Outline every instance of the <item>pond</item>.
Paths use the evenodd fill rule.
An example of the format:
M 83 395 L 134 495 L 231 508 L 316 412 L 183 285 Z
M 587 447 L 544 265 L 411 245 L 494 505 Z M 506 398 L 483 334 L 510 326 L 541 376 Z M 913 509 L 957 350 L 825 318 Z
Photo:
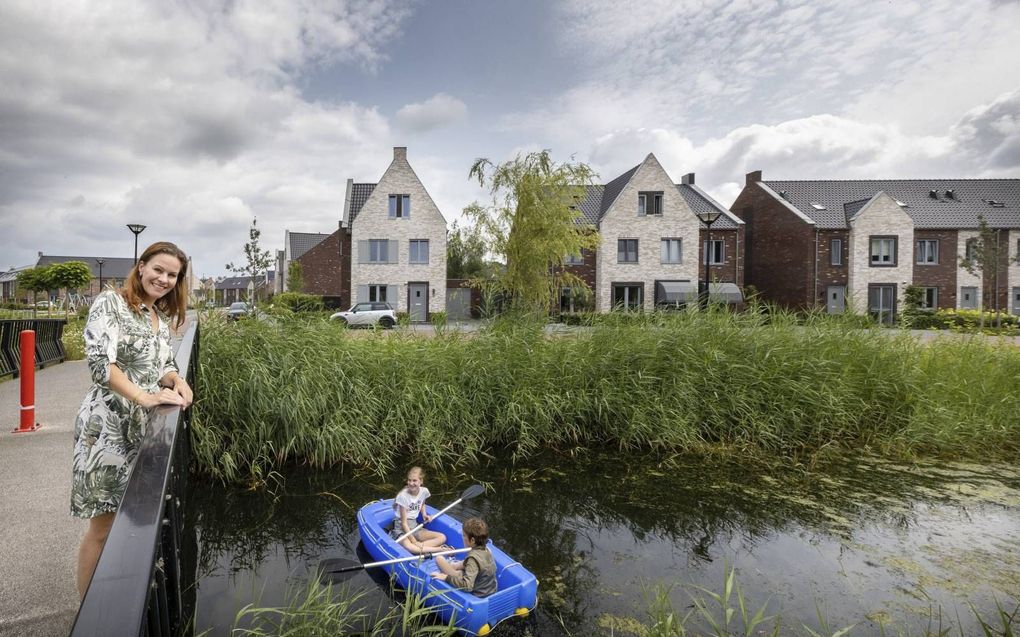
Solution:
M 853 635 L 916 633 L 954 626 L 953 634 L 980 634 L 977 616 L 1001 628 L 996 605 L 1012 613 L 1020 602 L 1020 473 L 1013 467 L 942 463 L 898 464 L 876 459 L 844 458 L 810 466 L 761 467 L 702 457 L 677 457 L 664 461 L 591 452 L 581 459 L 548 454 L 515 464 L 497 462 L 462 473 L 427 476 L 433 506 L 441 507 L 474 481 L 487 485 L 487 492 L 453 510 L 460 519 L 479 514 L 489 522 L 493 541 L 534 572 L 540 581 L 538 610 L 528 621 L 498 628 L 493 634 L 570 635 L 641 635 L 657 591 L 665 594 L 680 616 L 692 610 L 692 594 L 717 608 L 707 591 L 720 594 L 731 568 L 751 613 L 767 603 L 767 615 L 781 615 L 784 634 L 808 634 L 804 627 L 830 632 L 854 623 Z M 404 478 L 398 470 L 386 482 L 374 476 L 310 471 L 296 468 L 257 491 L 232 490 L 192 480 L 188 521 L 199 546 L 196 629 L 225 635 L 244 605 L 276 606 L 304 587 L 323 558 L 356 558 L 359 540 L 355 520 L 357 507 L 373 499 L 393 497 Z M 361 572 L 348 585 L 369 591 L 361 600 L 374 608 L 392 605 L 383 579 Z M 687 627 L 707 627 L 696 611 Z

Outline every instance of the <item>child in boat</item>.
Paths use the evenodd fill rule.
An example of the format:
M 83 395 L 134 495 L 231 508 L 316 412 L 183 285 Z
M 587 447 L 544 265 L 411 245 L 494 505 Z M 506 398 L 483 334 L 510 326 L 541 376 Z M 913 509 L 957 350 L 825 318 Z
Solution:
M 394 500 L 394 525 L 390 535 L 395 539 L 408 533 L 418 525 L 417 520 L 420 512 L 425 524 L 432 518 L 426 513 L 425 502 L 430 493 L 423 483 L 425 475 L 421 467 L 415 466 L 410 469 L 407 475 L 405 487 L 397 495 Z M 446 538 L 444 534 L 422 528 L 402 540 L 401 545 L 413 554 L 420 554 L 432 551 L 445 544 Z
M 489 531 L 485 521 L 474 516 L 463 523 L 463 535 L 465 546 L 472 548 L 462 562 L 452 563 L 441 556 L 434 558 L 441 573 L 432 573 L 433 578 L 447 581 L 450 585 L 480 597 L 485 597 L 497 592 L 496 568 L 492 554 L 486 547 Z

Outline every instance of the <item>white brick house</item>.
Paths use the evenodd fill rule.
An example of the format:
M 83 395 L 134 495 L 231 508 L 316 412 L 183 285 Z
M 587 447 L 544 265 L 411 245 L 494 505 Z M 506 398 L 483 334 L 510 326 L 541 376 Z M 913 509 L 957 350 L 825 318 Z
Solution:
M 897 303 L 902 301 L 905 289 L 913 279 L 913 221 L 890 195 L 880 191 L 867 201 L 847 204 L 849 235 L 848 241 L 849 249 L 848 296 L 856 311 L 862 313 L 870 307 L 884 313 L 882 319 L 891 319 Z M 855 213 L 850 210 L 860 207 Z
M 408 162 L 406 147 L 395 147 L 392 162 L 376 184 L 358 183 L 349 180 L 341 225 L 350 232 L 350 289 L 354 302 L 387 301 L 399 312 L 408 312 L 412 321 L 426 321 L 431 312 L 445 311 L 447 222 Z

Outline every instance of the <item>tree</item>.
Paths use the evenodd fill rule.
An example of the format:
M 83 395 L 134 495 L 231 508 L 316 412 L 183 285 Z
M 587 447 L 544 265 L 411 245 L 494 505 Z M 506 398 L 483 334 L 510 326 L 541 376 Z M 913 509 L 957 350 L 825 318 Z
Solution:
M 485 157 L 474 161 L 469 174 L 490 190 L 492 204 L 486 207 L 476 203 L 465 209 L 465 213 L 489 241 L 491 251 L 505 259 L 506 269 L 495 273 L 491 284 L 495 292 L 505 297 L 515 309 L 532 312 L 547 312 L 562 287 L 587 289 L 585 282 L 562 268 L 567 256 L 581 253 L 582 249 L 595 249 L 600 241 L 597 232 L 578 223 L 581 213 L 575 204 L 586 196 L 586 187 L 593 183 L 595 172 L 583 163 L 554 163 L 547 150 L 517 156 L 514 160 L 496 166 Z
M 292 261 L 288 267 L 288 279 L 286 283 L 287 291 L 299 293 L 303 292 L 304 284 L 303 271 L 303 267 L 300 262 Z
M 984 289 L 991 287 L 993 297 L 996 301 L 994 307 L 996 314 L 997 327 L 1001 327 L 1000 309 L 997 302 L 998 298 L 998 278 L 1000 261 L 1003 256 L 1003 248 L 999 240 L 999 230 L 990 228 L 983 215 L 978 215 L 979 229 L 978 236 L 967 240 L 964 255 L 960 260 L 960 264 L 970 275 L 980 276 L 982 293 L 979 308 L 979 329 L 984 329 L 984 312 L 985 300 Z
M 461 226 L 454 222 L 447 241 L 447 278 L 454 279 L 469 279 L 483 276 L 487 268 L 485 261 L 486 243 L 477 225 Z
M 257 226 L 257 218 L 253 218 L 252 224 L 249 233 L 249 240 L 244 246 L 244 251 L 247 263 L 242 265 L 236 265 L 229 263 L 224 267 L 238 275 L 247 275 L 249 279 L 249 304 L 254 314 L 255 310 L 254 296 L 260 274 L 264 277 L 273 261 L 269 250 L 262 250 L 259 242 L 261 233 Z
M 37 293 L 40 291 L 48 291 L 53 287 L 49 275 L 49 268 L 45 266 L 39 266 L 32 268 L 18 271 L 17 280 L 18 286 L 33 293 L 32 299 L 33 305 L 33 316 L 36 316 L 36 309 Z
M 69 316 L 70 306 L 70 294 L 72 290 L 76 291 L 90 283 L 92 278 L 91 270 L 88 264 L 80 261 L 70 261 L 49 266 L 48 276 L 53 287 L 64 288 L 67 302 L 65 306 L 65 316 Z

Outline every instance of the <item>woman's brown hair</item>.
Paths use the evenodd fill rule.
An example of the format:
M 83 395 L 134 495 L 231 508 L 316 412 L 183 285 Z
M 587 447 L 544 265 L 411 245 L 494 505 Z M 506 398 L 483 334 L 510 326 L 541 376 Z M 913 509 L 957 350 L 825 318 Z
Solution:
M 155 306 L 169 317 L 175 330 L 184 322 L 187 305 L 188 292 L 187 288 L 188 258 L 184 252 L 174 244 L 169 242 L 156 242 L 145 250 L 131 269 L 123 287 L 118 290 L 133 311 L 138 312 L 145 296 L 139 273 L 139 265 L 147 262 L 158 254 L 166 254 L 178 259 L 181 265 L 176 282 L 172 290 L 155 302 Z

